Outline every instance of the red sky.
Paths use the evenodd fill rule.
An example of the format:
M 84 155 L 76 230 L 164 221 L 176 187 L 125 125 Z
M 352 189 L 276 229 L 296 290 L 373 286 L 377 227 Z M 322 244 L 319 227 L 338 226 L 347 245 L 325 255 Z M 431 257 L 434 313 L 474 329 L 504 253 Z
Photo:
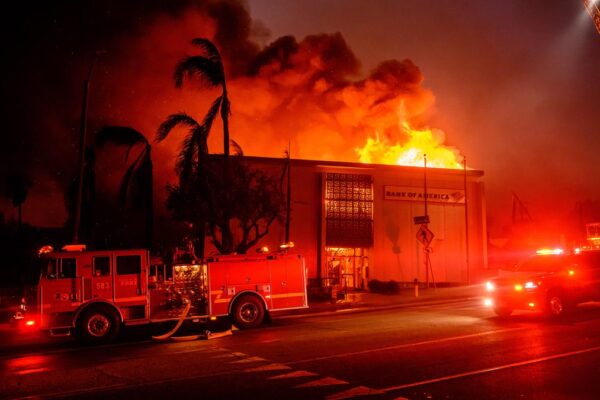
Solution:
M 489 216 L 496 230 L 510 217 L 512 191 L 524 201 L 535 218 L 548 220 L 565 216 L 577 201 L 600 200 L 598 151 L 600 147 L 600 38 L 580 1 L 551 0 L 539 1 L 506 0 L 499 2 L 472 0 L 342 0 L 250 0 L 245 6 L 248 13 L 222 14 L 228 7 L 211 6 L 212 1 L 175 2 L 170 10 L 163 10 L 160 1 L 143 2 L 147 9 L 122 6 L 123 18 L 112 17 L 110 27 L 80 22 L 76 14 L 60 19 L 67 8 L 58 8 L 55 24 L 51 15 L 41 14 L 36 17 L 50 24 L 52 34 L 45 35 L 18 8 L 13 16 L 17 29 L 6 28 L 14 61 L 7 68 L 23 75 L 4 73 L 3 87 L 17 105 L 3 109 L 5 120 L 14 121 L 15 109 L 24 116 L 5 132 L 11 145 L 3 148 L 3 161 L 9 160 L 3 171 L 14 168 L 18 159 L 32 166 L 34 183 L 24 211 L 26 221 L 42 225 L 60 225 L 65 218 L 61 191 L 73 167 L 82 83 L 93 46 L 103 46 L 108 52 L 99 62 L 93 82 L 90 103 L 90 132 L 110 123 L 133 126 L 151 139 L 159 123 L 171 112 L 187 111 L 199 118 L 208 103 L 193 84 L 175 91 L 170 76 L 178 59 L 194 51 L 188 44 L 193 37 L 221 35 L 220 40 L 229 44 L 227 57 L 231 69 L 282 36 L 291 35 L 305 56 L 294 57 L 293 73 L 261 69 L 258 75 L 231 72 L 232 137 L 240 142 L 247 154 L 278 156 L 288 139 L 293 141 L 295 154 L 312 158 L 311 148 L 301 146 L 311 132 L 322 132 L 297 117 L 307 113 L 327 127 L 328 101 L 338 100 L 357 105 L 355 98 L 366 97 L 373 70 L 386 60 L 411 60 L 421 74 L 406 73 L 408 64 L 398 64 L 394 73 L 404 76 L 394 95 L 411 103 L 410 120 L 445 131 L 447 144 L 458 148 L 472 168 L 484 170 Z M 327 131 L 325 147 L 333 148 L 350 134 L 358 143 L 372 125 L 370 119 L 384 120 L 380 111 L 371 114 L 366 104 L 359 132 L 344 125 Z M 161 188 L 172 168 L 167 166 L 180 140 L 175 138 L 152 153 L 165 172 L 156 187 Z M 331 97 L 291 96 L 305 85 L 303 79 L 311 82 L 313 91 L 321 78 Z M 320 51 L 335 53 L 316 74 L 300 74 L 310 68 L 311 53 Z M 347 107 L 335 108 L 338 122 L 353 119 Z M 272 110 L 281 110 L 282 98 L 295 100 L 285 104 L 286 114 L 278 120 Z M 213 151 L 219 152 L 219 125 L 211 136 Z M 8 200 L 0 201 L 0 210 L 10 217 L 13 211 Z M 25 69 L 21 66 L 46 55 L 50 60 Z M 23 80 L 26 89 L 16 91 L 12 82 Z M 276 92 L 265 84 L 283 81 Z M 321 35 L 312 41 L 304 39 L 309 35 Z M 252 129 L 256 137 L 246 135 Z

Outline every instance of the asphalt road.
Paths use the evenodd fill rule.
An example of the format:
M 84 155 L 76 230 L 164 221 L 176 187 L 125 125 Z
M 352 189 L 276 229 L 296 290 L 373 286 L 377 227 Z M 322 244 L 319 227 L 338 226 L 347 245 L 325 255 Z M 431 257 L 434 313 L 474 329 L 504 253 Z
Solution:
M 600 399 L 600 304 L 583 305 L 573 315 L 561 321 L 548 321 L 535 314 L 520 313 L 505 321 L 498 319 L 476 299 L 384 310 L 348 311 L 319 315 L 278 318 L 263 328 L 250 331 L 239 331 L 221 338 L 181 342 L 155 343 L 136 332 L 118 344 L 96 347 L 80 347 L 69 340 L 55 341 L 49 344 L 17 347 L 4 344 L 0 358 L 0 398 L 99 398 L 148 399 L 152 398 L 237 399 L 343 399 L 347 398 L 416 399 Z

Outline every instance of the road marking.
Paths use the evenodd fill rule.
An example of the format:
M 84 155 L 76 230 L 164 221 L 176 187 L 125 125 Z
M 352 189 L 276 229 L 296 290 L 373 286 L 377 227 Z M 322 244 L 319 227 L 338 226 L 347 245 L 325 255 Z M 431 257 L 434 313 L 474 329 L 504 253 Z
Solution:
M 595 347 L 547 356 L 529 360 L 518 362 L 477 370 L 456 374 L 450 375 L 443 377 L 410 383 L 381 389 L 382 391 L 387 392 L 431 384 L 451 380 L 477 375 L 524 366 L 547 361 L 593 352 L 600 351 L 600 346 Z
M 288 366 L 283 364 L 277 363 L 273 363 L 271 364 L 265 365 L 258 367 L 250 368 L 243 371 L 246 372 L 261 372 L 274 371 L 285 370 L 289 370 L 292 368 Z
M 354 388 L 334 394 L 326 397 L 327 400 L 342 400 L 359 396 L 374 395 L 384 394 L 383 390 L 374 389 L 367 387 L 363 386 L 359 386 Z
M 268 380 L 281 379 L 293 378 L 300 377 L 310 377 L 315 376 L 318 374 L 314 373 L 308 371 L 300 370 L 280 375 L 278 375 L 267 378 Z
M 231 364 L 254 363 L 257 362 L 262 362 L 267 361 L 263 358 L 259 357 L 248 357 L 250 358 L 246 358 L 234 361 L 228 362 Z
M 308 359 L 292 361 L 285 364 L 291 365 L 319 361 L 323 360 L 353 356 L 378 352 L 426 345 L 466 339 L 488 335 L 509 332 L 526 329 L 526 327 L 519 327 L 515 328 L 511 328 L 495 330 L 457 336 L 410 343 L 378 348 L 359 351 L 343 353 L 339 353 L 334 355 L 325 356 Z
M 336 379 L 336 378 L 329 377 L 325 377 L 325 378 L 320 379 L 302 384 L 293 387 L 294 389 L 299 388 L 318 387 L 336 385 L 343 385 L 348 384 L 348 382 Z

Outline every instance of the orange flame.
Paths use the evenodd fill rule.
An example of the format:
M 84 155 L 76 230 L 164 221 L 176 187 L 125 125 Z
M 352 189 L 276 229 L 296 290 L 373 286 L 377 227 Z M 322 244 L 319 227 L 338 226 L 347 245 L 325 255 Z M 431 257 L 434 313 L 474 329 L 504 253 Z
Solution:
M 369 137 L 364 147 L 355 149 L 359 156 L 360 163 L 372 163 L 394 165 L 415 166 L 422 167 L 424 164 L 424 155 L 427 155 L 427 167 L 437 168 L 462 169 L 461 165 L 462 157 L 457 149 L 441 144 L 444 142 L 445 136 L 441 130 L 433 129 L 418 129 L 412 128 L 406 121 L 402 125 L 402 131 L 407 137 L 406 143 L 402 144 L 398 142 L 392 143 L 392 141 L 385 138 L 382 141 L 377 133 L 375 138 Z

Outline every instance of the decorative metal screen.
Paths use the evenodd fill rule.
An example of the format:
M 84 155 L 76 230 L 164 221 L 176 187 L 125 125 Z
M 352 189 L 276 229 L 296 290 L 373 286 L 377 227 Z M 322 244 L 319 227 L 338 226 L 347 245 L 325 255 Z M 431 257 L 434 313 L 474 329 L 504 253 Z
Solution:
M 326 237 L 326 246 L 353 247 L 371 247 L 373 243 L 373 183 L 372 176 L 368 175 L 353 174 L 327 173 L 325 181 Z

